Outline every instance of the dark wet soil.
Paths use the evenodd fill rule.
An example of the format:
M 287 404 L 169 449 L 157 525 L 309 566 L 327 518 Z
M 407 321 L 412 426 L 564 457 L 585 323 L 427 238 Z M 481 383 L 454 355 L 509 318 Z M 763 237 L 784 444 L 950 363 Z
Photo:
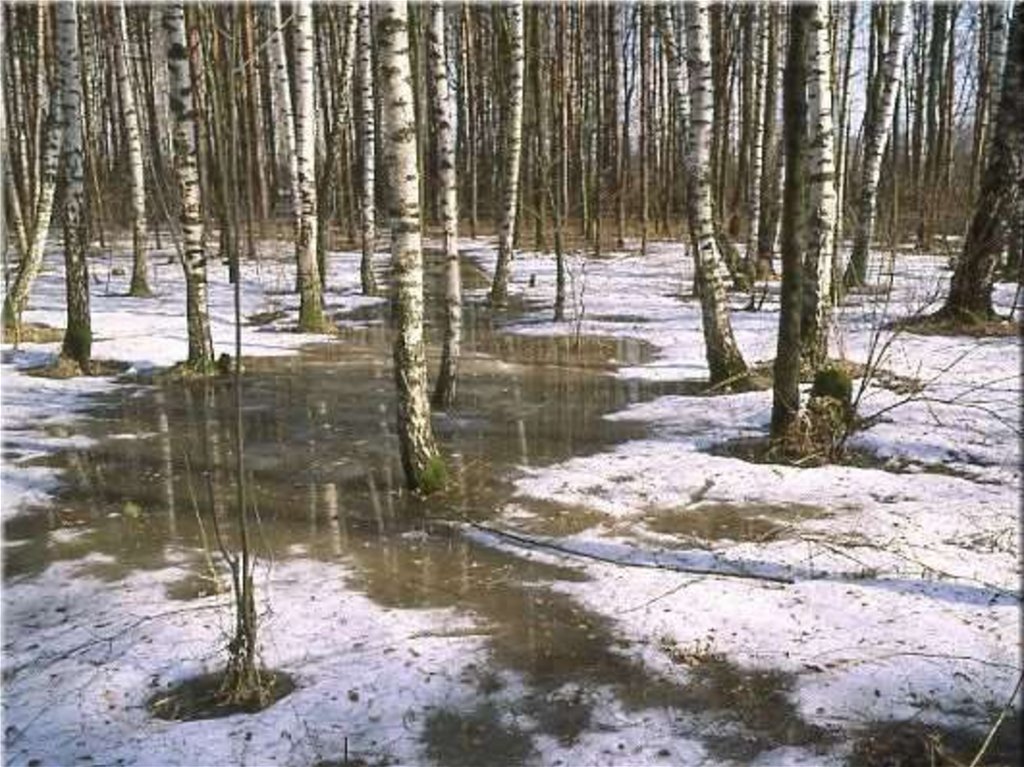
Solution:
M 147 703 L 148 710 L 157 718 L 176 721 L 192 721 L 224 717 L 239 713 L 254 713 L 267 708 L 293 691 L 295 687 L 294 681 L 284 673 L 263 669 L 260 675 L 261 688 L 258 695 L 254 694 L 243 700 L 230 700 L 224 695 L 224 673 L 208 674 L 186 680 L 167 690 L 162 690 L 151 697 Z
M 803 520 L 826 516 L 828 512 L 824 508 L 803 504 L 785 504 L 749 503 L 743 504 L 704 501 L 681 509 L 666 510 L 649 515 L 643 522 L 651 530 L 674 538 L 678 544 L 691 547 L 706 545 L 711 542 L 726 540 L 737 541 L 765 541 L 784 534 L 790 526 Z
M 970 763 L 980 751 L 988 734 L 988 727 L 972 730 L 947 728 L 914 721 L 880 722 L 863 729 L 853 745 L 848 763 L 850 767 L 959 767 Z M 989 744 L 982 759 L 977 763 L 991 767 L 1014 767 L 1022 763 L 1020 714 L 1016 713 L 1005 718 Z M 994 714 L 992 720 L 993 725 L 999 714 Z

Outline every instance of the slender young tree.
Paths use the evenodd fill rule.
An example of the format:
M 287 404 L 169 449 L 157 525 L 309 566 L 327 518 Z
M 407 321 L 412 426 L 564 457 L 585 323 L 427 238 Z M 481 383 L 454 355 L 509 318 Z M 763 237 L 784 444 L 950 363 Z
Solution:
M 18 269 L 5 297 L 3 307 L 3 323 L 5 330 L 12 330 L 17 338 L 21 323 L 21 316 L 27 304 L 33 283 L 41 268 L 46 240 L 50 228 L 64 136 L 60 87 L 54 87 L 50 95 L 40 170 L 36 183 L 37 193 L 34 211 L 28 221 L 30 226 L 23 235 L 18 236 L 20 258 Z M 10 197 L 17 198 L 17 192 L 12 185 Z M 6 163 L 5 172 L 11 172 L 11 163 Z
M 497 262 L 490 293 L 490 300 L 493 306 L 502 306 L 507 300 L 508 284 L 513 256 L 513 241 L 516 225 L 516 211 L 519 199 L 519 175 L 522 139 L 524 72 L 524 29 L 522 0 L 514 0 L 507 8 L 508 47 L 510 60 L 508 87 L 506 95 L 507 110 L 504 111 L 503 126 L 505 136 Z
M 294 6 L 293 40 L 295 59 L 295 123 L 297 187 L 299 199 L 296 221 L 296 261 L 300 299 L 299 330 L 316 332 L 325 329 L 323 309 L 323 290 L 316 257 L 317 229 L 317 202 L 315 163 L 316 141 L 316 116 L 314 108 L 314 38 L 312 4 L 307 0 L 299 0 Z
M 200 185 L 192 82 L 186 36 L 184 7 L 181 2 L 172 2 L 163 7 L 163 22 L 167 45 L 167 61 L 173 131 L 173 151 L 181 205 L 180 222 L 182 241 L 182 262 L 186 286 L 186 315 L 188 334 L 188 356 L 186 367 L 197 373 L 210 373 L 214 367 L 214 353 L 209 322 L 206 259 L 203 232 L 204 227 Z
M 273 0 L 271 7 L 271 34 L 269 47 L 273 71 L 273 91 L 279 118 L 277 124 L 286 162 L 286 175 L 293 213 L 296 221 L 299 217 L 300 195 L 298 187 L 298 160 L 296 152 L 296 140 L 292 98 L 281 9 L 279 0 Z
M 879 94 L 874 104 L 869 105 L 864 128 L 864 150 L 860 184 L 860 194 L 852 254 L 844 278 L 845 286 L 852 287 L 863 285 L 867 277 L 868 256 L 877 213 L 877 193 L 881 172 L 881 164 L 891 126 L 900 76 L 900 67 L 905 34 L 906 4 L 896 3 L 892 8 L 891 31 L 880 69 L 876 76 L 880 78 L 879 85 L 873 92 Z
M 766 4 L 762 9 L 766 16 L 764 22 L 768 27 L 768 35 L 765 71 L 765 85 L 763 106 L 762 155 L 759 200 L 759 214 L 757 224 L 757 256 L 771 264 L 775 248 L 778 219 L 779 178 L 781 166 L 777 136 L 777 107 L 780 36 L 779 23 L 780 9 Z
M 804 357 L 813 369 L 819 368 L 827 358 L 831 308 L 831 289 L 836 207 L 834 148 L 834 128 L 832 116 L 831 61 L 829 3 L 819 0 L 812 5 L 808 43 L 807 90 L 808 119 L 810 128 L 808 166 L 810 221 L 807 249 L 804 259 L 801 339 Z
M 371 27 L 369 1 L 365 0 L 359 4 L 358 17 L 358 59 L 359 79 L 358 102 L 362 162 L 361 213 L 361 235 L 362 255 L 360 271 L 362 293 L 369 296 L 378 293 L 372 263 L 376 240 L 375 173 L 376 158 L 375 149 L 375 127 Z
M 63 150 L 65 179 L 63 217 L 67 322 L 60 356 L 78 367 L 82 373 L 89 374 L 92 341 L 87 253 L 88 239 L 88 214 L 85 195 L 84 173 L 82 77 L 80 65 L 77 6 L 70 2 L 61 2 L 56 5 L 56 47 L 59 71 L 64 132 Z
M 394 303 L 396 318 L 394 345 L 394 365 L 398 404 L 397 426 L 404 472 L 409 489 L 429 493 L 444 483 L 444 465 L 434 437 L 428 392 L 423 323 L 424 298 L 415 117 L 409 53 L 408 8 L 404 0 L 380 4 L 375 33 L 379 58 L 382 152 L 387 181 L 390 218 Z
M 123 1 L 114 5 L 115 29 L 115 43 L 114 50 L 117 73 L 118 91 L 124 123 L 131 181 L 133 268 L 129 294 L 138 297 L 148 296 L 151 292 L 148 282 L 148 262 L 146 252 L 146 202 L 141 135 L 135 97 L 135 90 L 128 62 L 128 47 L 129 41 L 126 11 Z
M 783 438 L 797 418 L 799 411 L 799 390 L 801 350 L 801 291 L 804 230 L 804 190 L 805 182 L 804 163 L 808 105 L 806 96 L 807 72 L 806 40 L 818 6 L 794 3 L 789 10 L 789 36 L 783 88 L 786 177 L 784 192 L 781 241 L 782 271 L 781 301 L 777 350 L 774 366 L 773 402 L 771 422 L 772 438 Z
M 761 178 L 764 165 L 764 151 L 765 128 L 770 119 L 774 121 L 774 114 L 761 116 L 766 104 L 767 65 L 769 29 L 773 10 L 765 5 L 755 9 L 756 36 L 755 63 L 753 77 L 754 82 L 753 121 L 750 151 L 750 178 L 748 190 L 748 233 L 745 257 L 749 271 L 757 259 L 758 230 L 761 214 Z
M 1005 241 L 1007 223 L 1018 213 L 1024 185 L 1024 58 L 1024 5 L 1017 3 L 1010 24 L 1008 49 L 999 89 L 1000 97 L 980 188 L 962 251 L 951 279 L 950 291 L 944 304 L 938 313 L 939 317 L 963 322 L 995 317 L 992 296 L 994 272 Z
M 711 180 L 711 129 L 713 118 L 710 43 L 708 20 L 708 3 L 694 2 L 686 6 L 690 109 L 688 128 L 692 170 L 695 214 L 693 237 L 697 243 L 696 267 L 700 289 L 703 328 L 710 379 L 713 385 L 741 378 L 746 374 L 747 368 L 732 332 L 725 287 L 722 277 L 722 259 L 715 232 Z
M 445 262 L 445 316 L 441 363 L 434 393 L 434 405 L 440 408 L 448 408 L 455 399 L 458 363 L 460 354 L 462 313 L 461 282 L 458 239 L 458 209 L 455 145 L 455 130 L 452 98 L 448 82 L 445 31 L 445 12 L 443 2 L 432 2 L 429 7 L 428 56 L 432 87 L 431 118 L 437 146 L 441 204 L 440 208 Z

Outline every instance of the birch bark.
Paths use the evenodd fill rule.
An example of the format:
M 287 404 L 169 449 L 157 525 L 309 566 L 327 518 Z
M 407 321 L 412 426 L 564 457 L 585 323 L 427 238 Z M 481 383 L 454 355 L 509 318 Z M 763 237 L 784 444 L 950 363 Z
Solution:
M 440 215 L 443 232 L 443 244 L 445 263 L 445 314 L 441 363 L 433 399 L 434 406 L 447 409 L 453 402 L 456 394 L 457 371 L 460 352 L 462 311 L 460 266 L 458 240 L 458 209 L 454 126 L 452 97 L 448 83 L 445 32 L 445 11 L 442 2 L 432 2 L 429 7 L 430 23 L 427 36 L 429 73 L 433 82 L 431 108 L 431 118 L 438 151 L 438 179 L 440 183 Z
M 811 9 L 808 34 L 807 103 L 810 134 L 810 146 L 808 167 L 810 220 L 807 250 L 804 260 L 801 341 L 804 357 L 816 371 L 827 359 L 829 330 L 831 314 L 831 290 L 836 208 L 834 133 L 832 110 L 830 23 L 828 1 L 818 0 Z
M 410 67 L 407 5 L 404 0 L 380 4 L 375 30 L 379 56 L 382 150 L 389 195 L 394 302 L 395 312 L 394 361 L 398 406 L 397 426 L 403 467 L 408 488 L 428 494 L 444 484 L 444 467 L 433 433 L 428 393 L 423 324 L 424 299 L 415 115 Z
M 316 248 L 317 240 L 317 197 L 315 167 L 316 137 L 316 114 L 314 110 L 314 44 L 312 4 L 308 0 L 301 0 L 294 5 L 293 37 L 295 61 L 295 126 L 296 182 L 299 198 L 296 220 L 296 264 L 300 297 L 299 330 L 319 332 L 324 326 L 322 285 L 318 271 Z
M 693 234 L 697 247 L 697 268 L 707 360 L 712 386 L 743 376 L 747 369 L 732 331 L 724 282 L 722 260 L 715 234 L 711 182 L 711 131 L 713 114 L 708 6 L 705 1 L 686 5 L 690 108 L 688 127 L 690 163 L 692 169 L 695 217 Z
M 196 115 L 193 105 L 193 94 L 185 27 L 184 4 L 178 2 L 166 4 L 163 11 L 163 22 L 167 46 L 167 61 L 173 131 L 173 152 L 181 205 L 182 262 L 186 286 L 186 311 L 188 334 L 188 358 L 185 366 L 199 373 L 210 373 L 214 366 L 214 355 L 207 308 L 208 300 L 203 216 L 198 171 L 198 155 L 195 126 Z
M 121 104 L 127 144 L 130 174 L 132 210 L 133 269 L 129 294 L 133 296 L 147 296 L 151 293 L 148 283 L 148 266 L 146 252 L 146 226 L 145 187 L 141 135 L 133 85 L 128 64 L 129 41 L 126 12 L 124 2 L 118 2 L 114 9 L 116 30 L 114 51 L 117 73 L 118 93 Z
M 88 227 L 84 180 L 83 113 L 83 96 L 78 33 L 78 11 L 75 3 L 61 2 L 56 7 L 57 56 L 60 81 L 62 118 L 64 131 L 63 150 L 64 177 L 65 181 L 63 217 L 67 319 L 60 357 L 77 365 L 81 372 L 89 374 L 92 344 L 88 266 L 86 255 L 88 241 Z
M 905 35 L 906 5 L 899 2 L 892 7 L 892 27 L 889 41 L 878 76 L 881 80 L 878 101 L 868 113 L 870 118 L 864 128 L 865 144 L 857 222 L 855 226 L 853 249 L 844 279 L 845 286 L 850 287 L 863 285 L 866 279 L 869 249 L 877 212 L 877 192 L 881 171 L 881 163 L 890 130 L 900 75 L 900 66 Z
M 271 65 L 273 69 L 273 90 L 279 117 L 277 125 L 286 161 L 287 180 L 293 214 L 297 221 L 299 214 L 300 196 L 298 188 L 298 176 L 295 128 L 292 97 L 290 85 L 280 2 L 275 0 L 271 5 L 272 19 L 272 33 L 270 43 Z
M 508 108 L 505 114 L 505 141 L 504 172 L 502 181 L 500 221 L 498 243 L 498 258 L 490 294 L 491 305 L 502 306 L 507 302 L 508 284 L 513 256 L 513 239 L 515 231 L 521 151 L 524 73 L 524 32 L 522 0 L 518 0 L 507 7 L 510 59 L 509 89 L 507 95 Z
M 376 232 L 375 181 L 376 154 L 375 149 L 375 127 L 371 27 L 369 1 L 365 0 L 359 4 L 358 19 L 358 61 L 359 77 L 358 108 L 360 116 L 358 126 L 360 133 L 362 158 L 361 225 L 362 254 L 360 270 L 362 294 L 375 295 L 378 289 L 374 275 L 372 261 L 375 248 Z

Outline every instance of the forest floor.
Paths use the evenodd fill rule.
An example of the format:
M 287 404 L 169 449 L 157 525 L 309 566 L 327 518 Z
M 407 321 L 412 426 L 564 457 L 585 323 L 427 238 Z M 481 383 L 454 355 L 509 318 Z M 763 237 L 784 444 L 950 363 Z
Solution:
M 933 307 L 949 274 L 940 258 L 901 254 L 893 270 L 876 258 L 873 273 L 893 290 L 853 295 L 840 311 L 832 355 L 861 362 L 885 347 L 880 367 L 902 378 L 899 387 L 881 375 L 864 387 L 861 415 L 884 414 L 852 440 L 850 465 L 799 467 L 747 462 L 729 448 L 768 431 L 771 391 L 701 396 L 705 368 L 699 310 L 675 244 L 652 243 L 649 254 L 611 253 L 599 260 L 570 257 L 569 322 L 552 323 L 554 258 L 525 252 L 515 260 L 512 289 L 521 311 L 498 325 L 503 338 L 615 339 L 600 370 L 585 372 L 586 385 L 615 393 L 578 438 L 548 450 L 526 434 L 560 411 L 585 405 L 555 390 L 521 394 L 540 417 L 510 419 L 501 492 L 488 491 L 495 508 L 443 526 L 399 524 L 393 537 L 360 537 L 365 523 L 339 524 L 339 506 L 364 504 L 379 521 L 402 496 L 389 467 L 371 474 L 367 498 L 348 498 L 343 481 L 304 485 L 296 465 L 347 476 L 343 458 L 323 458 L 307 426 L 278 444 L 260 443 L 259 426 L 275 406 L 329 429 L 332 410 L 302 388 L 299 377 L 339 376 L 337 361 L 318 358 L 288 374 L 253 362 L 252 463 L 290 462 L 278 501 L 299 507 L 303 534 L 280 533 L 277 559 L 260 570 L 263 659 L 295 677 L 297 690 L 264 713 L 189 723 L 154 720 L 144 703 L 168 684 L 216 668 L 231 623 L 224 595 L 198 593 L 173 599 L 204 559 L 189 521 L 191 485 L 167 429 L 189 431 L 189 418 L 154 414 L 154 393 L 144 376 L 186 357 L 180 269 L 160 257 L 154 299 L 126 299 L 125 252 L 93 264 L 94 357 L 128 363 L 128 377 L 52 380 L 25 374 L 53 357 L 57 343 L 3 345 L 3 704 L 6 763 L 344 763 L 494 764 L 873 764 L 896 752 L 925 765 L 950 755 L 967 762 L 1016 689 L 1020 664 L 1020 381 L 1018 339 L 912 335 L 877 329 L 888 321 Z M 296 334 L 293 267 L 267 243 L 267 259 L 245 267 L 243 347 L 250 358 L 297 354 L 325 337 Z M 358 296 L 358 254 L 331 253 L 327 308 L 341 326 L 372 333 L 383 300 Z M 473 380 L 505 380 L 527 366 L 476 359 L 466 363 L 465 412 L 439 421 L 443 436 L 483 413 L 493 421 L 496 394 Z M 760 312 L 739 312 L 747 297 L 734 295 L 733 328 L 748 363 L 773 358 L 778 303 L 772 290 Z M 63 292 L 59 254 L 51 251 L 25 320 L 61 327 Z M 218 353 L 233 342 L 231 293 L 222 264 L 211 268 L 211 316 Z M 335 404 L 384 422 L 368 399 L 390 397 L 387 377 L 369 389 L 342 389 Z M 1009 763 L 1019 756 L 1019 699 L 984 763 Z M 393 451 L 393 440 L 350 430 L 334 448 Z M 464 241 L 466 256 L 488 273 L 494 262 L 493 240 Z M 1015 286 L 1000 284 L 995 303 L 1008 312 Z M 159 389 L 169 403 L 190 397 L 186 387 Z M 533 364 L 572 370 L 572 355 Z M 260 379 L 277 377 L 263 407 Z M 466 289 L 469 304 L 484 300 L 479 284 Z M 119 473 L 141 475 L 129 493 Z M 462 449 L 453 462 L 479 460 Z

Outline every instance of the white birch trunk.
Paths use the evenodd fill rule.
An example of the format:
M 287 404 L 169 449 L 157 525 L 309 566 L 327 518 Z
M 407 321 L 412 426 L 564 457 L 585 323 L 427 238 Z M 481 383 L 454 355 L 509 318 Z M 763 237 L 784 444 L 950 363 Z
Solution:
M 40 175 L 37 181 L 37 203 L 34 211 L 29 211 L 31 218 L 28 223 L 31 228 L 26 231 L 27 249 L 22 251 L 17 274 L 4 300 L 3 323 L 5 328 L 13 328 L 16 334 L 20 326 L 22 313 L 27 305 L 32 286 L 41 266 L 53 210 L 56 186 L 60 165 L 62 144 L 64 131 L 59 88 L 55 88 L 51 96 L 40 169 Z M 12 185 L 11 190 L 12 197 L 18 194 Z
M 294 219 L 299 220 L 300 194 L 298 187 L 298 177 L 295 126 L 286 52 L 280 2 L 275 0 L 271 5 L 272 15 L 272 34 L 269 48 L 273 73 L 273 91 L 278 113 L 277 131 L 286 161 L 286 176 Z
M 69 2 L 61 2 L 56 6 L 57 52 L 64 134 L 63 149 L 64 173 L 64 236 L 67 319 L 60 357 L 78 365 L 82 372 L 88 373 L 91 354 L 91 331 L 87 250 L 87 212 L 85 200 L 83 128 L 82 116 L 83 96 L 79 47 L 77 6 Z
M 722 258 L 715 235 L 712 202 L 711 177 L 711 132 L 713 116 L 710 41 L 707 2 L 699 2 L 686 5 L 690 105 L 689 134 L 690 166 L 693 170 L 695 198 L 696 228 L 693 234 L 698 247 L 696 267 L 700 288 L 703 327 L 711 384 L 717 384 L 741 376 L 746 372 L 746 366 L 732 333 L 724 281 Z
M 507 300 L 508 284 L 513 256 L 513 240 L 515 232 L 521 150 L 524 76 L 524 33 L 522 0 L 516 0 L 507 7 L 508 30 L 511 65 L 509 74 L 508 109 L 505 115 L 505 142 L 504 175 L 502 180 L 500 220 L 498 242 L 498 258 L 490 295 L 491 303 L 496 306 L 502 306 Z
M 868 257 L 877 211 L 877 190 L 881 172 L 881 163 L 888 139 L 900 76 L 903 44 L 905 38 L 906 4 L 897 3 L 892 6 L 892 32 L 878 76 L 882 78 L 880 99 L 875 109 L 871 111 L 871 122 L 864 127 L 865 144 L 857 222 L 855 227 L 853 249 L 844 280 L 847 286 L 862 285 L 866 278 Z
M 807 85 L 808 119 L 810 139 L 808 166 L 810 218 L 808 249 L 804 259 L 801 343 L 804 356 L 815 370 L 827 359 L 831 306 L 831 286 L 837 198 L 835 184 L 834 131 L 832 110 L 830 26 L 829 21 L 829 3 L 825 0 L 818 0 L 813 8 L 808 49 Z
M 424 333 L 424 295 L 415 114 L 410 66 L 407 3 L 399 0 L 380 4 L 375 35 L 379 57 L 382 151 L 389 193 L 392 262 L 395 316 L 394 358 L 398 411 L 397 423 L 402 462 L 408 487 L 428 493 L 444 483 L 444 470 L 433 433 L 427 385 Z
M 307 0 L 302 0 L 294 4 L 293 39 L 295 62 L 295 124 L 296 184 L 299 197 L 296 219 L 296 254 L 297 282 L 300 295 L 299 329 L 303 331 L 320 331 L 324 326 L 322 288 L 317 261 L 317 197 L 315 167 L 316 139 L 316 115 L 314 101 L 314 41 L 312 4 Z
M 374 95 L 370 9 L 368 0 L 364 0 L 359 6 L 358 17 L 358 64 L 359 76 L 358 109 L 360 117 L 358 127 L 360 131 L 362 162 L 361 195 L 361 227 L 362 255 L 360 271 L 362 294 L 375 296 L 377 289 L 372 263 L 376 242 L 375 169 L 376 164 Z
M 135 90 L 128 65 L 129 39 L 125 6 L 122 0 L 115 7 L 115 64 L 117 71 L 118 94 L 121 102 L 129 162 L 132 205 L 133 260 L 130 296 L 146 296 L 150 294 L 147 275 L 145 189 L 142 148 L 139 120 L 135 97 Z
M 993 140 L 993 133 L 990 129 L 991 117 L 998 110 L 1001 96 L 1003 74 L 1006 58 L 1009 24 L 1007 3 L 997 2 L 988 7 L 991 18 L 989 50 L 989 56 L 987 64 L 989 89 L 988 100 L 988 108 L 984 114 L 984 123 L 981 128 L 983 155 L 979 165 L 982 169 Z
M 163 22 L 167 45 L 168 78 L 173 129 L 173 151 L 181 205 L 182 262 L 186 285 L 186 308 L 189 352 L 186 366 L 197 372 L 207 373 L 213 370 L 214 355 L 209 323 L 206 260 L 203 233 L 203 216 L 198 169 L 198 156 L 192 84 L 185 26 L 184 5 L 178 2 L 165 4 Z
M 751 150 L 751 167 L 748 191 L 749 199 L 748 221 L 749 225 L 745 257 L 748 268 L 757 262 L 757 244 L 761 205 L 761 175 L 763 167 L 763 155 L 765 118 L 762 113 L 765 107 L 768 38 L 771 10 L 759 6 L 756 10 L 757 37 L 755 71 L 754 70 L 755 86 L 753 139 Z
M 4 180 L 4 196 L 5 206 L 4 211 L 10 211 L 10 217 L 5 221 L 13 231 L 19 259 L 24 259 L 29 247 L 28 235 L 25 225 L 25 220 L 12 166 L 12 159 L 8 145 L 5 145 L 0 160 L 3 166 Z M 5 100 L 0 98 L 0 135 L 8 137 Z M 6 40 L 0 40 L 0 46 L 5 44 Z
M 434 404 L 439 407 L 449 407 L 455 399 L 461 336 L 461 282 L 458 239 L 458 209 L 453 98 L 448 84 L 445 30 L 445 11 L 442 2 L 431 2 L 430 7 L 430 23 L 428 31 L 428 59 L 430 76 L 433 81 L 431 115 L 437 146 L 441 204 L 440 208 L 445 264 L 445 316 L 441 363 L 434 395 Z

